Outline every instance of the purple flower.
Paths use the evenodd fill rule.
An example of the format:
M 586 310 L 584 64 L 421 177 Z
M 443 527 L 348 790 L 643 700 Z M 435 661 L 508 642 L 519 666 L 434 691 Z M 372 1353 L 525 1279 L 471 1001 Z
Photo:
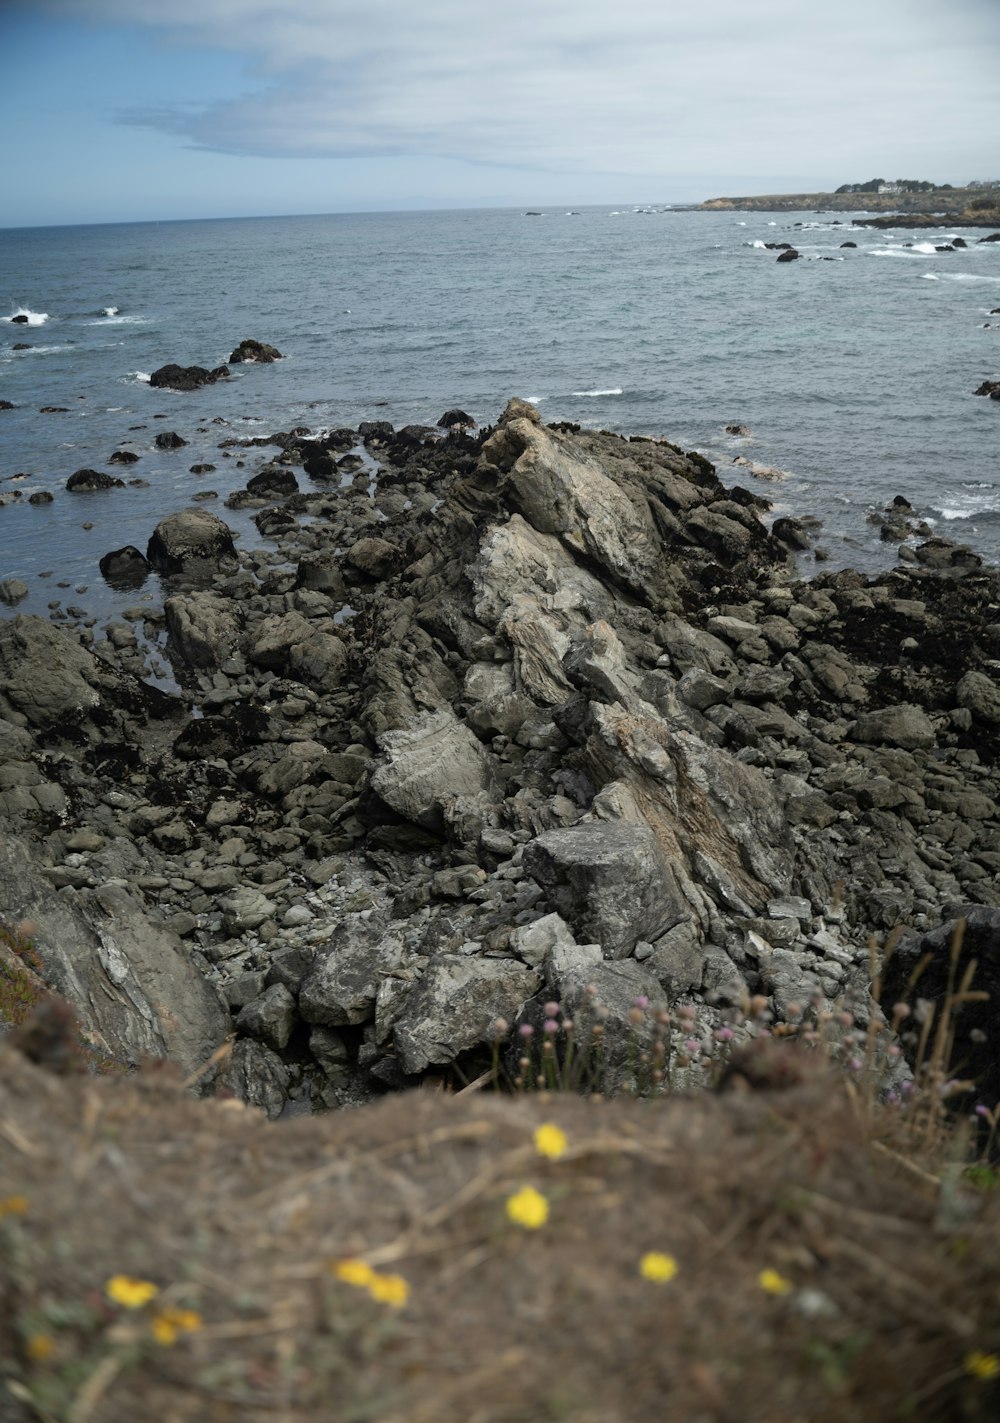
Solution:
M 529 1039 L 533 1036 L 534 1030 L 531 1024 L 526 1023 L 522 1023 L 518 1030 L 520 1036 L 525 1039 Z
M 545 1020 L 543 1024 L 543 1031 L 547 1034 L 557 1034 L 559 1030 L 559 1024 L 555 1019 L 550 1017 Z
M 731 1042 L 735 1035 L 733 1028 L 726 1026 L 721 1026 L 715 1032 L 715 1036 L 718 1041 L 725 1043 Z
M 633 1006 L 638 1009 L 643 1010 L 647 1009 L 649 1005 L 649 998 L 645 995 L 638 995 L 633 1001 Z
M 560 1003 L 553 1001 L 548 1001 L 543 1006 L 543 1012 L 546 1018 L 555 1018 L 560 1012 Z

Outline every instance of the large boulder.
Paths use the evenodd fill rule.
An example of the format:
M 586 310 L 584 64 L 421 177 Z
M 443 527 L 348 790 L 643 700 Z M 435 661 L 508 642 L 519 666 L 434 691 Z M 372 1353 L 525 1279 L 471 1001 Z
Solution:
M 524 867 L 542 886 L 553 909 L 570 924 L 578 941 L 600 943 L 606 959 L 623 959 L 631 953 L 638 941 L 653 941 L 687 916 L 689 911 L 670 866 L 652 830 L 641 824 L 591 822 L 544 833 L 524 847 Z
M 45 728 L 67 719 L 77 719 L 97 708 L 100 701 L 98 671 L 93 656 L 72 637 L 40 617 L 24 614 L 0 623 L 0 714 L 8 708 L 24 717 L 32 727 Z
M 230 375 L 228 367 L 224 365 L 211 370 L 198 366 L 183 367 L 175 363 L 169 363 L 151 373 L 150 386 L 184 391 L 190 391 L 215 382 Z
M 370 788 L 400 816 L 434 832 L 444 830 L 444 807 L 457 796 L 474 796 L 489 785 L 488 757 L 474 735 L 447 707 L 415 717 L 405 729 L 385 732 L 379 740 L 386 759 L 371 775 Z
M 147 917 L 140 903 L 122 883 L 110 883 L 89 891 L 54 890 L 23 842 L 0 831 L 0 879 L 4 887 L 4 915 L 12 920 L 29 920 L 45 981 L 76 1008 L 83 1030 L 96 1046 L 120 1062 L 135 1064 L 145 1057 L 170 1056 L 187 1072 L 202 1066 L 230 1032 L 229 1016 L 221 1000 L 196 970 L 183 943 L 162 925 Z
M 338 1026 L 364 1023 L 373 1020 L 380 982 L 400 967 L 404 957 L 402 938 L 386 932 L 382 924 L 367 922 L 352 915 L 343 921 L 330 943 L 318 951 L 300 989 L 299 1010 L 305 1021 L 330 1026 Z
M 202 576 L 215 572 L 234 572 L 238 567 L 238 558 L 230 528 L 215 515 L 199 509 L 182 511 L 167 517 L 157 525 L 147 547 L 147 559 L 158 572 L 169 575 L 178 574 Z
M 169 597 L 164 604 L 169 652 L 173 660 L 189 668 L 215 669 L 237 650 L 241 629 L 238 614 L 239 604 L 210 592 L 200 591 Z
M 542 982 L 540 975 L 517 961 L 484 959 L 457 954 L 440 954 L 431 959 L 420 981 L 406 999 L 394 1029 L 394 1042 L 402 1071 L 408 1075 L 418 1074 L 431 1065 L 451 1062 L 464 1051 L 492 1040 L 496 1019 L 515 1020 Z

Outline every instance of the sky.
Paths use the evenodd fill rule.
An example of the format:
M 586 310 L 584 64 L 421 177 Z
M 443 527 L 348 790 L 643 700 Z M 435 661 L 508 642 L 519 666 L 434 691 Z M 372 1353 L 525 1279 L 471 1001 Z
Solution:
M 0 0 L 0 122 L 5 135 L 0 227 L 144 220 L 403 209 L 686 202 L 722 195 L 829 190 L 845 182 L 906 177 L 959 184 L 1000 175 L 1000 0 L 701 0 L 287 0 Z

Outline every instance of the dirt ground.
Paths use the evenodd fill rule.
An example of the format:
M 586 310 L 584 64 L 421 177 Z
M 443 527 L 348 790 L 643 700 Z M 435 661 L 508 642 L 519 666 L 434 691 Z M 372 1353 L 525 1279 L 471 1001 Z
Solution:
M 673 1423 L 864 1423 L 868 1420 L 995 1420 L 1000 1414 L 1000 1195 L 992 1171 L 966 1172 L 940 1149 L 916 1155 L 904 1111 L 867 1106 L 856 1089 L 819 1071 L 793 1089 L 646 1101 L 419 1091 L 355 1111 L 271 1123 L 235 1101 L 194 1100 L 165 1066 L 127 1077 L 55 1076 L 0 1046 L 0 1423 L 229 1423 L 262 1417 L 274 1423 L 607 1423 L 666 1419 Z

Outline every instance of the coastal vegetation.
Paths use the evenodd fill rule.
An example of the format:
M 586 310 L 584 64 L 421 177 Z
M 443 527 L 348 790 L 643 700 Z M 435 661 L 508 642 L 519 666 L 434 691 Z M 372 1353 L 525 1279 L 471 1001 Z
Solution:
M 1000 220 L 1000 183 L 990 181 L 958 188 L 948 184 L 936 185 L 918 180 L 894 180 L 873 179 L 862 183 L 843 184 L 833 192 L 815 191 L 810 193 L 757 195 L 711 198 L 700 204 L 699 211 L 725 210 L 773 212 L 796 211 L 839 212 L 856 211 L 860 208 L 868 212 L 947 217 L 949 224 L 995 226 Z M 919 219 L 914 225 L 936 225 Z

